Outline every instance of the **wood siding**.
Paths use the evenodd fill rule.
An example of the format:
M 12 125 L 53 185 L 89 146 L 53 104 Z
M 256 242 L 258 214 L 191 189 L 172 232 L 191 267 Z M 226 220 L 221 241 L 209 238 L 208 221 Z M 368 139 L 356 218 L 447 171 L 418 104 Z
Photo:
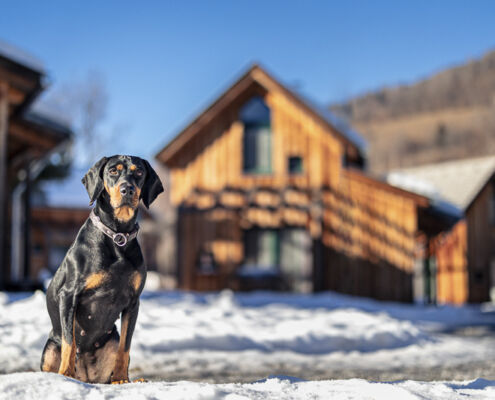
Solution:
M 463 304 L 467 302 L 469 293 L 468 288 L 467 249 L 467 225 L 465 219 L 456 224 L 452 230 L 446 233 L 440 235 L 432 241 L 437 269 L 436 273 L 437 285 L 437 303 L 443 303 Z
M 265 100 L 272 112 L 272 146 L 274 150 L 272 156 L 273 173 L 268 175 L 243 174 L 243 156 L 242 145 L 243 125 L 237 118 L 240 106 L 244 103 L 238 103 L 227 112 L 226 120 L 221 120 L 212 125 L 210 129 L 200 134 L 198 139 L 176 156 L 178 164 L 171 169 L 172 201 L 177 205 L 184 201 L 193 189 L 218 191 L 226 187 L 248 189 L 259 186 L 263 187 L 282 188 L 289 186 L 319 188 L 324 185 L 333 186 L 338 185 L 344 152 L 341 142 L 309 114 L 301 110 L 288 99 L 284 98 L 282 94 L 265 94 Z M 303 161 L 303 172 L 296 175 L 288 175 L 288 159 L 292 156 L 300 156 Z
M 469 267 L 469 302 L 476 302 L 488 301 L 491 283 L 491 265 L 495 260 L 495 248 L 494 244 L 495 236 L 495 227 L 491 218 L 493 211 L 489 208 L 493 207 L 494 190 L 493 179 L 479 194 L 466 212 L 467 232 L 468 263 Z

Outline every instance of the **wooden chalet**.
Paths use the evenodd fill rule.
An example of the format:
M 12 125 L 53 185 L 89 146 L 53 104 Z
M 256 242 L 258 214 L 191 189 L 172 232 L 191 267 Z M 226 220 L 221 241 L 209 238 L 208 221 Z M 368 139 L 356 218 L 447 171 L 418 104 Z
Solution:
M 33 168 L 40 167 L 40 161 L 52 154 L 53 150 L 70 140 L 71 133 L 69 128 L 32 109 L 32 104 L 44 88 L 45 73 L 40 63 L 30 56 L 7 44 L 0 42 L 0 288 L 11 288 L 13 281 L 11 265 L 15 256 L 22 256 L 21 269 L 25 269 L 29 259 L 29 182 Z M 12 232 L 22 236 L 17 243 L 21 247 L 14 250 Z M 13 220 L 13 206 L 20 206 L 19 218 Z M 22 194 L 13 205 L 14 192 Z M 24 272 L 17 270 L 15 274 L 20 273 L 16 280 L 24 277 Z M 22 192 L 18 189 L 20 184 L 25 186 Z M 13 225 L 14 222 L 19 224 L 17 231 Z
M 453 215 L 457 214 L 461 218 L 450 231 L 441 233 L 430 242 L 430 254 L 425 266 L 430 277 L 431 298 L 440 303 L 455 303 L 460 304 L 468 302 L 478 303 L 495 299 L 495 156 L 477 158 L 451 161 L 394 171 L 389 174 L 388 181 L 392 184 L 428 196 L 434 205 L 445 208 Z
M 436 220 L 428 198 L 395 187 L 365 175 L 366 145 L 361 137 L 323 109 L 285 87 L 260 66 L 254 65 L 156 155 L 156 159 L 169 169 L 171 203 L 177 206 L 177 273 L 180 287 L 193 290 L 246 289 L 275 289 L 306 292 L 328 290 L 389 300 L 412 301 L 415 273 L 421 253 L 421 239 L 426 232 L 431 239 L 447 226 L 441 221 L 432 227 L 430 222 Z

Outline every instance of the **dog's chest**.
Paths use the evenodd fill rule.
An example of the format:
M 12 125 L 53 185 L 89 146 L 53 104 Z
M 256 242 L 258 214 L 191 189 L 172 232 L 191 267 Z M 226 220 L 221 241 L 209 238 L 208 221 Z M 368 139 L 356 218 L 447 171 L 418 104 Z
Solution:
M 95 294 L 112 293 L 118 293 L 128 295 L 131 297 L 134 295 L 139 295 L 143 281 L 144 275 L 140 270 L 108 269 L 109 270 L 102 269 L 102 270 L 89 274 L 86 278 L 84 284 L 84 292 L 88 293 L 95 292 Z
M 88 276 L 85 281 L 85 286 L 80 299 L 78 307 L 77 318 L 82 326 L 88 331 L 95 330 L 108 329 L 118 317 L 118 315 L 132 303 L 140 294 L 144 280 L 143 272 L 137 271 L 131 271 L 127 272 L 111 270 L 102 270 L 93 273 Z

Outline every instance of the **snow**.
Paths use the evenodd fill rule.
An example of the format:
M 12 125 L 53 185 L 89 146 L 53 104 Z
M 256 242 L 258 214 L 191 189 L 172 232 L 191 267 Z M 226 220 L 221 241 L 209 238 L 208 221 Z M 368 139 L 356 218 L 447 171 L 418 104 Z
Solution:
M 140 310 L 131 350 L 130 377 L 144 377 L 163 380 L 190 379 L 203 382 L 153 382 L 120 387 L 83 384 L 55 374 L 45 374 L 24 371 L 38 371 L 41 351 L 51 328 L 42 291 L 31 294 L 0 293 L 0 372 L 8 375 L 0 375 L 0 393 L 12 393 L 4 398 L 82 398 L 90 394 L 96 398 L 230 398 L 328 398 L 328 392 L 332 398 L 385 398 L 379 393 L 388 393 L 395 398 L 488 398 L 493 395 L 494 383 L 478 379 L 474 381 L 425 383 L 409 381 L 383 384 L 357 380 L 333 381 L 313 379 L 327 379 L 336 370 L 389 370 L 409 368 L 442 368 L 464 363 L 492 360 L 495 356 L 494 340 L 490 337 L 464 337 L 445 333 L 466 326 L 493 326 L 495 320 L 493 306 L 433 307 L 380 302 L 331 293 L 307 295 L 268 293 L 235 294 L 229 291 L 218 293 L 199 294 L 178 292 L 145 292 L 142 296 Z M 310 380 L 277 378 L 251 383 L 281 370 L 285 373 Z M 234 384 L 212 384 L 231 380 L 247 382 Z
M 177 382 L 161 382 L 135 383 L 123 385 L 95 385 L 83 383 L 57 374 L 39 373 L 22 373 L 0 376 L 0 391 L 5 399 L 38 399 L 43 398 L 51 400 L 62 399 L 76 400 L 89 398 L 93 400 L 106 399 L 140 400 L 145 399 L 195 399 L 202 400 L 215 399 L 236 400 L 259 399 L 331 399 L 335 400 L 348 399 L 395 399 L 408 400 L 431 399 L 447 400 L 464 399 L 492 399 L 495 395 L 495 382 L 481 379 L 461 382 L 433 382 L 433 383 L 406 381 L 391 383 L 379 383 L 356 379 L 328 381 L 304 381 L 276 377 L 252 383 L 244 384 L 233 383 L 227 384 L 212 384 L 183 381 Z

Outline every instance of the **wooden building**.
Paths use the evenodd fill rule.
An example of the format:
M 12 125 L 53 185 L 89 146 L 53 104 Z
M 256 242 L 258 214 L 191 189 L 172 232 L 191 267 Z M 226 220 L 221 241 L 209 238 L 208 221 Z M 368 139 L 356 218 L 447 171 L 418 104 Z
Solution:
M 480 302 L 492 300 L 495 296 L 495 233 L 495 156 L 444 162 L 399 170 L 391 172 L 387 178 L 390 183 L 424 195 L 430 198 L 432 203 L 449 208 L 451 214 L 458 214 L 461 219 L 452 230 L 442 233 L 431 242 L 431 274 L 435 279 L 432 285 L 435 289 L 431 296 L 439 303 L 451 303 Z
M 69 128 L 32 109 L 33 103 L 44 88 L 45 73 L 41 64 L 31 56 L 7 44 L 0 42 L 0 288 L 12 288 L 12 269 L 13 255 L 17 256 L 22 255 L 24 259 L 20 268 L 23 269 L 29 261 L 29 192 L 24 190 L 15 203 L 12 202 L 14 192 L 21 193 L 19 184 L 28 188 L 31 175 L 43 159 L 50 156 L 55 149 L 69 142 L 71 135 Z M 23 236 L 18 242 L 20 248 L 13 249 L 13 231 Z M 13 218 L 13 206 L 19 206 L 20 212 L 17 219 Z M 25 273 L 17 269 L 15 273 L 21 272 L 15 280 L 21 279 Z
M 447 227 L 440 223 L 433 228 L 430 223 L 435 213 L 428 198 L 392 186 L 365 175 L 366 145 L 362 138 L 327 111 L 285 87 L 261 67 L 254 65 L 156 155 L 156 159 L 169 169 L 171 202 L 177 207 L 177 271 L 180 288 L 196 290 L 217 290 L 228 287 L 235 289 L 277 289 L 303 292 L 329 290 L 389 300 L 412 301 L 415 267 L 418 263 L 420 238 L 426 235 L 431 239 Z

